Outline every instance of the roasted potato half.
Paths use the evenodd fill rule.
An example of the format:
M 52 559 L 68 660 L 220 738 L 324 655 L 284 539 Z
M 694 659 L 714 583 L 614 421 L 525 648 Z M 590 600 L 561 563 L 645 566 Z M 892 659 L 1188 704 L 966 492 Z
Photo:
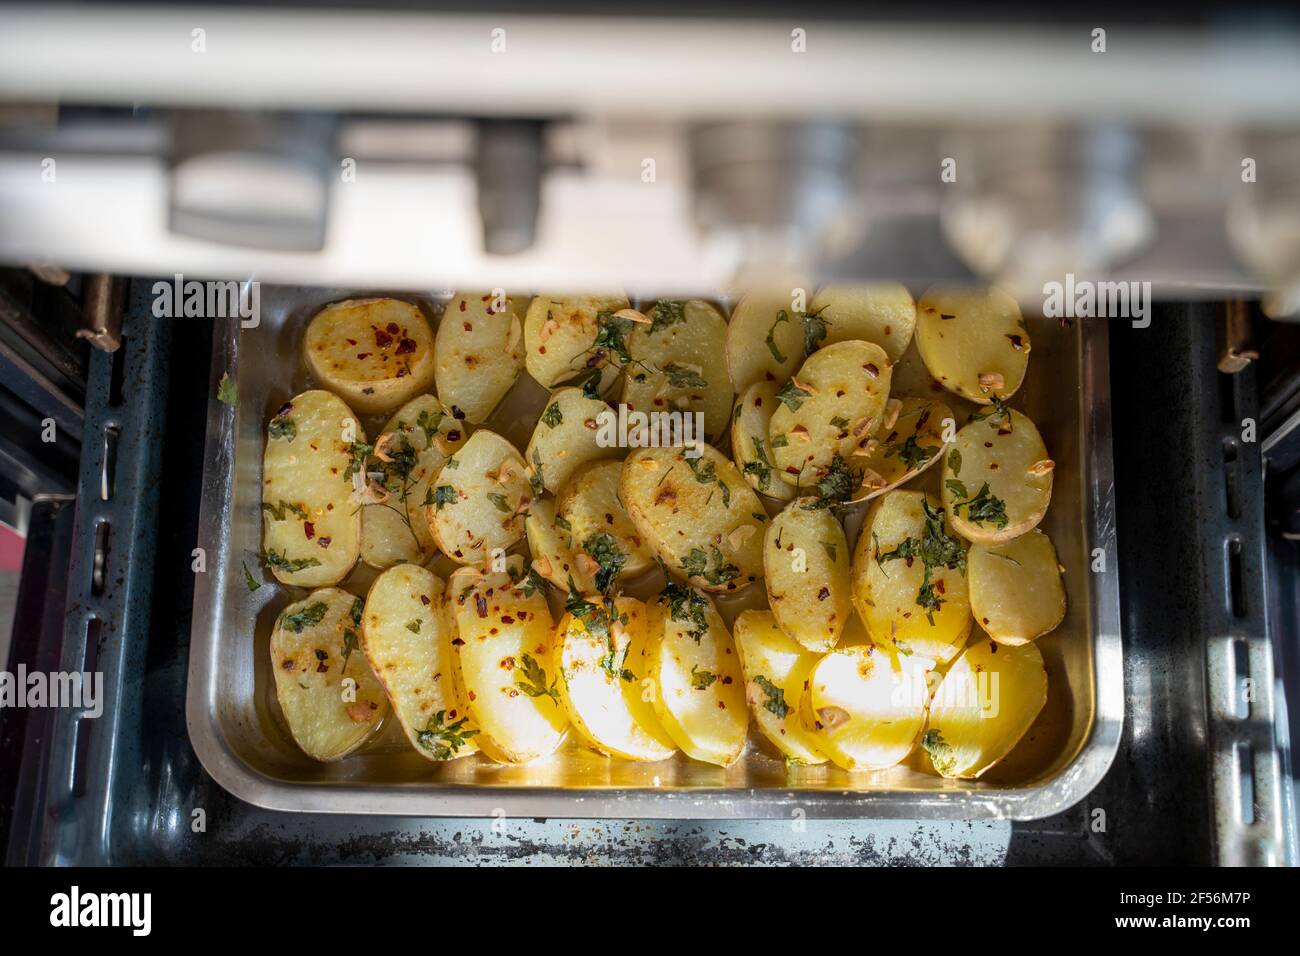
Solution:
M 920 353 L 934 378 L 952 392 L 978 404 L 989 404 L 995 397 L 1004 400 L 1014 394 L 1023 382 L 1031 346 L 1028 330 L 1014 298 L 999 289 L 958 289 L 934 288 L 925 293 L 918 304 L 916 337 Z
M 507 550 L 519 541 L 524 533 L 524 515 L 531 505 L 532 495 L 523 459 L 509 441 L 491 431 L 480 429 L 474 433 L 457 454 L 448 459 L 432 483 L 426 501 L 425 516 L 434 538 L 442 552 L 458 563 L 482 567 L 495 549 Z
M 843 529 L 828 508 L 820 507 L 816 498 L 800 498 L 791 503 L 769 523 L 765 536 L 763 553 L 765 586 L 772 613 L 783 631 L 808 650 L 825 652 L 835 647 L 852 613 L 852 595 L 849 548 Z
M 551 394 L 539 418 L 525 452 L 534 488 L 557 493 L 561 490 L 577 470 L 592 461 L 621 458 L 623 451 L 615 442 L 602 443 L 601 416 L 614 414 L 602 400 L 586 398 L 580 388 L 567 387 L 557 389 Z
M 855 547 L 852 569 L 853 602 L 873 641 L 885 649 L 943 664 L 953 659 L 968 638 L 972 624 L 966 574 L 966 556 L 963 542 L 948 531 L 940 503 L 921 491 L 893 490 L 879 497 L 870 509 Z
M 943 502 L 956 531 L 971 541 L 988 544 L 1004 543 L 1035 528 L 1046 513 L 1051 498 L 1054 465 L 1033 422 L 1020 412 L 996 405 L 964 426 L 943 456 Z
M 368 564 L 381 570 L 403 562 L 424 564 L 436 553 L 436 546 L 425 517 L 425 500 L 428 496 L 431 482 L 448 458 L 466 442 L 466 432 L 450 411 L 433 395 L 421 395 L 404 405 L 388 422 L 367 459 L 364 490 L 359 495 L 362 502 L 360 556 Z
M 769 443 L 778 474 L 789 483 L 803 488 L 815 483 L 819 472 L 824 472 L 836 457 L 848 458 L 861 438 L 878 428 L 889 396 L 891 369 L 887 354 L 878 346 L 869 342 L 849 341 L 832 344 L 813 353 L 798 371 L 776 394 L 781 405 L 773 412 L 769 427 Z
M 554 625 L 544 591 L 523 574 L 523 559 L 512 555 L 508 572 L 485 573 L 473 568 L 460 568 L 449 579 L 447 594 L 457 633 L 451 645 L 471 724 L 481 731 L 475 739 L 485 754 L 501 763 L 520 764 L 532 762 L 555 752 L 569 727 L 552 661 Z
M 464 698 L 457 691 L 451 645 L 453 628 L 445 598 L 445 583 L 429 570 L 405 563 L 379 574 L 368 592 L 362 616 L 361 645 L 368 663 L 387 694 L 400 725 L 417 752 L 431 761 L 443 761 L 476 753 L 478 729 L 469 722 Z
M 316 381 L 346 399 L 350 406 L 362 414 L 389 413 L 414 397 L 433 388 L 435 373 L 435 338 L 421 310 L 411 303 L 392 298 L 369 298 L 332 303 L 313 316 L 304 335 L 304 351 L 309 370 Z
M 323 588 L 286 607 L 275 623 L 269 647 L 277 698 L 294 740 L 309 757 L 326 762 L 337 760 L 358 749 L 374 734 L 390 710 L 383 686 L 374 676 L 359 645 L 364 601 L 338 588 Z
M 660 761 L 676 753 L 676 745 L 660 724 L 630 662 L 640 661 L 647 640 L 648 618 L 646 605 L 634 598 L 622 597 L 608 605 L 598 597 L 586 602 L 570 602 L 570 610 L 559 624 L 552 658 L 555 672 L 560 675 L 559 689 L 571 723 L 579 735 L 598 752 L 637 761 Z
M 771 612 L 746 610 L 737 617 L 734 627 L 734 640 L 745 681 L 745 692 L 752 713 L 761 732 L 785 757 L 801 764 L 812 765 L 824 763 L 827 758 L 818 745 L 816 737 L 804 728 L 798 716 L 798 707 L 810 674 L 820 657 L 791 639 L 778 625 Z
M 908 481 L 940 460 L 945 445 L 944 434 L 946 425 L 956 431 L 952 410 L 944 403 L 936 400 L 909 397 L 888 399 L 881 424 L 870 437 L 861 440 L 852 457 L 854 466 L 861 470 L 860 483 L 852 498 L 856 501 L 869 500 Z
M 820 347 L 843 341 L 862 340 L 877 344 L 885 351 L 891 362 L 897 362 L 903 355 L 912 339 L 916 321 L 916 304 L 905 286 L 895 282 L 881 282 L 856 285 L 830 285 L 819 290 L 808 309 L 811 320 L 817 323 L 811 335 Z
M 602 461 L 587 465 L 570 480 L 559 494 L 556 505 L 556 526 L 569 535 L 576 562 L 584 577 L 592 581 L 597 591 L 607 593 L 619 579 L 632 577 L 649 569 L 653 563 L 654 552 L 627 514 L 617 496 L 622 470 L 622 462 Z
M 633 361 L 623 379 L 622 401 L 631 410 L 646 412 L 665 412 L 702 413 L 704 425 L 702 438 L 708 442 L 723 434 L 728 424 L 733 395 L 725 354 L 728 328 L 726 317 L 707 301 L 694 300 L 660 300 L 645 314 L 650 323 L 637 323 L 628 339 L 628 348 Z
M 808 677 L 808 688 L 800 701 L 800 717 L 806 729 L 812 731 L 820 749 L 838 766 L 848 771 L 869 771 L 890 768 L 905 759 L 915 746 L 925 723 L 929 691 L 927 683 L 928 663 L 872 645 L 857 645 L 828 653 L 815 665 Z
M 977 778 L 1007 755 L 1030 728 L 1047 700 L 1047 678 L 1041 654 L 1034 643 L 1012 646 L 979 640 L 967 647 L 951 666 L 933 694 L 927 728 L 921 741 L 936 772 L 946 777 Z
M 1019 645 L 1032 641 L 1056 628 L 1063 620 L 1066 610 L 1066 597 L 1055 548 L 1045 532 L 1035 529 L 1005 544 L 972 546 L 967 556 L 971 609 L 975 620 L 998 644 Z
M 442 401 L 474 425 L 486 420 L 515 382 L 524 365 L 523 306 L 519 299 L 491 292 L 483 293 L 460 293 L 447 304 L 437 331 L 435 377 L 437 392 Z
M 748 726 L 748 715 L 742 675 L 732 638 L 712 603 L 695 589 L 672 584 L 661 598 L 650 606 L 648 655 L 655 692 L 654 709 L 665 732 L 691 759 L 726 767 L 738 760 L 745 746 Z
M 736 303 L 729 322 L 726 346 L 726 356 L 732 384 L 736 391 L 742 392 L 756 382 L 769 381 L 779 385 L 789 379 L 804 359 L 804 334 L 801 314 L 794 309 L 796 293 L 804 287 L 796 279 L 787 285 L 758 290 L 745 295 Z
M 357 560 L 361 529 L 360 500 L 354 500 L 352 475 L 364 467 L 366 435 L 361 425 L 341 399 L 322 389 L 303 392 L 281 406 L 269 423 L 262 478 L 263 545 L 266 562 L 279 582 L 303 588 L 339 583 L 348 575 Z
M 789 484 L 778 477 L 769 445 L 769 427 L 772 414 L 779 404 L 776 397 L 779 386 L 775 382 L 762 381 L 751 384 L 737 401 L 734 411 L 731 435 L 733 458 L 745 479 L 757 492 L 780 501 L 790 501 L 797 491 Z
M 686 448 L 647 448 L 634 450 L 623 463 L 618 495 L 638 532 L 670 569 L 706 590 L 732 592 L 747 586 L 762 576 L 762 532 L 768 518 L 757 497 L 732 462 L 711 446 L 702 446 L 700 458 L 688 458 Z
M 601 395 L 611 392 L 618 378 L 619 365 L 610 359 L 610 348 L 596 346 L 603 318 L 630 307 L 626 296 L 572 296 L 543 293 L 533 298 L 524 320 L 525 366 L 530 375 L 545 388 L 553 388 L 580 377 L 599 376 L 595 389 Z

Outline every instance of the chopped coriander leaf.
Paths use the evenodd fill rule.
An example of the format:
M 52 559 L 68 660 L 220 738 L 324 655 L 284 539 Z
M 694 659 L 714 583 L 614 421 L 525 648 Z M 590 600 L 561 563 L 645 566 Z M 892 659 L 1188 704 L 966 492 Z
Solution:
M 233 407 L 237 407 L 239 403 L 238 389 L 235 383 L 230 377 L 228 372 L 224 372 L 218 384 L 217 399 L 222 403 Z
M 820 544 L 831 561 L 834 562 L 837 560 L 837 547 L 835 543 L 831 542 L 821 541 Z
M 246 562 L 240 562 L 244 573 L 246 583 L 250 592 L 256 591 L 261 585 L 254 577 L 248 568 Z
M 800 387 L 792 381 L 788 382 L 778 391 L 776 398 L 784 404 L 792 411 L 797 411 L 806 399 L 811 396 L 811 392 Z
M 859 481 L 859 475 L 850 469 L 844 459 L 837 454 L 816 483 L 817 497 L 813 502 L 804 506 L 804 510 L 819 510 L 849 501 Z
M 440 485 L 433 489 L 433 502 L 439 512 L 445 505 L 453 503 L 458 500 L 458 494 L 455 488 L 449 485 Z
M 534 467 L 533 472 L 529 477 L 529 482 L 530 488 L 535 498 L 540 498 L 545 491 L 545 487 L 542 462 L 540 456 L 540 452 L 535 448 L 533 452 L 533 461 Z
M 802 314 L 805 353 L 810 355 L 818 349 L 828 334 L 829 320 L 822 317 L 820 311 L 816 313 Z
M 599 565 L 594 579 L 597 590 L 607 594 L 614 584 L 619 573 L 626 563 L 627 557 L 618 546 L 617 541 L 613 536 L 605 532 L 599 532 L 589 536 L 582 544 L 582 549 Z
M 515 687 L 531 698 L 548 697 L 558 706 L 560 702 L 560 697 L 556 684 L 553 680 L 548 687 L 545 670 L 531 655 L 526 653 L 522 655 L 521 666 L 522 673 L 516 675 Z
M 662 367 L 662 371 L 668 375 L 670 385 L 675 388 L 697 388 L 702 389 L 708 387 L 708 382 L 700 373 L 692 367 L 670 363 Z
M 717 680 L 717 675 L 712 672 L 704 670 L 698 670 L 698 664 L 693 664 L 691 671 L 691 679 L 692 687 L 697 690 L 705 690 Z
M 767 334 L 765 341 L 770 353 L 775 361 L 783 364 L 786 360 L 786 356 L 781 353 L 775 341 L 775 332 L 778 325 L 784 322 L 788 322 L 790 318 L 788 313 L 784 310 L 778 312 L 777 317 Z
M 430 718 L 424 730 L 417 732 L 417 741 L 420 746 L 431 752 L 435 759 L 442 760 L 450 759 L 458 754 L 460 748 L 466 744 L 468 740 L 480 732 L 476 729 L 463 729 L 469 717 L 462 717 L 451 724 L 445 724 L 446 710 L 440 710 Z
M 909 470 L 920 468 L 941 450 L 939 446 L 919 446 L 916 435 L 912 433 L 901 443 L 896 442 L 888 446 L 884 458 L 890 458 L 897 454 L 901 463 Z
M 747 475 L 754 475 L 759 491 L 768 491 L 770 486 L 772 465 L 766 451 L 763 440 L 759 438 L 752 438 L 756 460 L 746 463 L 742 472 Z
M 676 300 L 658 300 L 652 310 L 650 316 L 652 320 L 646 334 L 651 335 L 674 324 L 685 322 L 684 302 Z
M 949 452 L 947 463 L 948 467 L 952 472 L 954 476 L 959 476 L 962 465 L 962 457 L 959 449 L 954 448 Z
M 488 498 L 497 509 L 497 510 L 507 514 L 514 513 L 504 493 L 487 493 Z
M 973 496 L 953 503 L 954 514 L 959 513 L 961 508 L 965 506 L 967 520 L 980 524 L 990 524 L 997 529 L 1005 528 L 1008 523 L 1005 502 L 990 493 L 989 483 L 984 482 L 979 492 Z M 954 482 L 949 481 L 949 486 L 951 490 Z
M 374 450 L 373 445 L 360 442 L 353 442 L 349 447 L 350 460 L 343 476 L 345 480 L 350 480 L 354 474 L 364 471 L 366 459 Z
M 941 733 L 936 730 L 929 730 L 923 735 L 921 744 L 930 756 L 935 769 L 941 773 L 950 773 L 954 770 L 957 758 L 953 747 L 945 741 Z
M 671 582 L 665 587 L 658 600 L 660 604 L 668 603 L 670 618 L 675 622 L 689 626 L 688 634 L 698 645 L 707 632 L 708 625 L 705 613 L 708 606 L 708 600 L 692 587 Z
M 789 706 L 784 698 L 784 690 L 773 683 L 764 675 L 757 675 L 754 680 L 763 692 L 766 698 L 763 704 L 764 708 L 782 720 L 789 714 Z
M 541 417 L 541 421 L 549 427 L 553 429 L 563 423 L 563 413 L 557 401 L 549 405 Z
M 427 409 L 422 409 L 417 418 L 417 425 L 425 435 L 426 444 L 431 444 L 434 436 L 439 429 L 445 415 L 443 411 L 439 410 L 431 414 Z
M 289 560 L 284 552 L 278 553 L 272 550 L 266 553 L 266 561 L 273 569 L 288 573 L 295 573 L 311 567 L 319 566 L 321 562 L 316 558 L 295 559 Z
M 421 627 L 421 621 L 418 619 L 413 619 L 405 624 L 406 629 L 416 634 L 420 633 Z
M 282 499 L 275 506 L 267 502 L 262 503 L 262 510 L 268 512 L 276 522 L 285 520 L 287 514 L 291 514 L 302 520 L 306 520 L 308 515 L 304 507 L 300 504 L 287 502 Z
M 323 602 L 316 602 L 292 614 L 286 615 L 281 620 L 282 625 L 295 633 L 301 633 L 305 627 L 312 626 L 321 623 L 329 607 Z
M 297 432 L 296 425 L 292 418 L 278 415 L 271 420 L 268 430 L 269 436 L 273 439 L 284 439 L 291 442 L 296 438 Z

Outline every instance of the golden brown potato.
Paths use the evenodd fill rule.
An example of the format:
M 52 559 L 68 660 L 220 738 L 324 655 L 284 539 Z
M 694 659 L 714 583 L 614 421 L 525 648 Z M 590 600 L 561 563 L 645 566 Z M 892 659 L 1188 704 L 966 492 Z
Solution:
M 374 673 L 386 691 L 400 725 L 417 752 L 429 760 L 444 761 L 476 753 L 478 729 L 469 723 L 464 695 L 457 693 L 451 646 L 454 630 L 446 604 L 444 582 L 429 570 L 405 563 L 379 574 L 369 590 L 362 615 L 361 646 Z
M 797 643 L 779 628 L 773 615 L 767 611 L 745 610 L 735 620 L 734 639 L 745 680 L 746 696 L 752 713 L 763 735 L 789 760 L 805 765 L 822 764 L 828 759 L 819 747 L 815 735 L 805 729 L 798 717 L 799 704 L 810 674 L 821 657 Z
M 323 389 L 303 392 L 284 404 L 269 422 L 262 477 L 263 543 L 266 562 L 280 582 L 302 588 L 340 583 L 352 569 L 358 556 L 361 525 L 360 502 L 354 500 L 353 474 L 363 467 L 367 447 L 365 431 L 342 400 Z
M 628 300 L 622 295 L 570 296 L 543 293 L 536 296 L 529 305 L 524 321 L 525 361 L 527 371 L 543 387 L 550 389 L 590 373 L 599 377 L 595 387 L 599 394 L 609 394 L 618 380 L 621 363 L 611 359 L 611 348 L 597 345 L 596 341 L 603 325 L 618 311 L 629 308 Z
M 789 379 L 805 358 L 802 316 L 795 308 L 797 291 L 807 288 L 807 284 L 793 278 L 788 282 L 751 292 L 740 299 L 733 310 L 728 329 L 726 352 L 731 381 L 735 390 L 741 392 L 756 382 L 768 381 L 780 385 Z
M 623 463 L 619 496 L 639 533 L 671 570 L 709 591 L 737 591 L 762 577 L 762 541 L 767 517 L 755 493 L 741 477 L 735 465 L 710 446 L 703 446 L 700 458 L 691 459 L 684 448 L 647 448 L 634 450 Z
M 971 541 L 990 544 L 1004 543 L 1036 527 L 1046 513 L 1051 497 L 1054 465 L 1033 422 L 1018 411 L 995 405 L 961 429 L 951 447 L 945 452 L 942 477 L 944 506 L 956 531 Z
M 338 588 L 323 588 L 284 609 L 277 620 L 270 641 L 270 656 L 278 702 L 294 740 L 309 757 L 326 762 L 337 760 L 358 749 L 375 733 L 390 710 L 383 687 L 371 670 L 359 645 L 364 601 Z
M 343 397 L 355 410 L 364 414 L 387 413 L 433 387 L 435 372 L 433 332 L 420 309 L 411 303 L 391 298 L 369 298 L 332 303 L 316 314 L 308 325 L 304 339 L 304 350 L 310 374 L 322 385 Z
M 999 644 L 1018 645 L 1032 641 L 1058 627 L 1066 612 L 1066 597 L 1056 553 L 1049 537 L 1038 528 L 1009 542 L 999 545 L 973 545 L 968 554 L 968 574 L 972 615 L 983 629 Z
M 460 293 L 447 304 L 437 330 L 435 380 L 439 398 L 472 425 L 484 422 L 513 385 L 524 365 L 524 348 L 522 322 L 523 305 L 519 299 L 491 292 Z
M 971 627 L 964 544 L 946 528 L 943 509 L 933 498 L 920 491 L 891 490 L 878 498 L 870 509 L 855 548 L 852 571 L 854 604 L 873 641 L 881 646 L 939 664 L 952 660 L 967 640 Z
M 764 540 L 764 569 L 765 585 L 771 610 L 782 630 L 806 649 L 824 652 L 835 647 L 852 614 L 849 549 L 844 532 L 837 519 L 814 498 L 800 498 L 791 503 L 769 523 Z
M 952 665 L 934 693 L 927 728 L 921 742 L 936 772 L 946 777 L 977 778 L 1006 756 L 1027 732 L 1046 702 L 1047 679 L 1041 654 L 1033 642 L 1015 647 L 979 640 L 968 646 Z
M 1031 346 L 1028 330 L 1015 299 L 998 289 L 935 288 L 927 291 L 918 304 L 916 336 L 920 353 L 934 378 L 954 393 L 979 404 L 989 404 L 995 397 L 1005 400 L 1018 390 L 1024 378 Z
M 618 498 L 618 490 L 623 464 L 617 461 L 602 461 L 590 464 L 574 475 L 559 494 L 556 505 L 556 526 L 568 535 L 576 562 L 582 573 L 582 578 L 591 580 L 598 591 L 608 592 L 618 581 L 633 577 L 649 569 L 653 563 L 654 552 L 628 516 Z
M 622 458 L 623 450 L 614 444 L 601 444 L 599 425 L 602 414 L 613 414 L 603 401 L 585 397 L 581 388 L 565 387 L 552 392 L 540 416 L 524 453 L 535 492 L 547 491 L 558 493 L 578 469 L 592 461 Z
M 442 552 L 458 563 L 482 568 L 495 550 L 506 551 L 524 536 L 524 516 L 532 503 L 532 495 L 522 457 L 506 439 L 484 428 L 474 433 L 457 454 L 449 458 L 432 483 L 424 512 L 430 529 Z
M 878 344 L 887 354 L 891 362 L 898 362 L 912 340 L 916 319 L 916 305 L 906 287 L 897 282 L 877 282 L 858 285 L 830 285 L 819 290 L 808 310 L 820 323 L 817 330 L 825 329 L 824 337 L 819 337 L 818 348 L 843 341 L 862 340 Z
M 860 484 L 853 496 L 854 501 L 869 500 L 908 481 L 940 460 L 945 444 L 944 438 L 945 426 L 956 431 L 952 411 L 942 402 L 929 399 L 908 397 L 888 400 L 880 426 L 868 437 L 861 440 L 852 457 L 854 467 L 861 470 Z
M 776 397 L 779 386 L 773 382 L 760 381 L 752 384 L 737 401 L 734 411 L 731 438 L 734 461 L 747 481 L 760 493 L 780 501 L 790 501 L 797 493 L 793 486 L 780 479 L 772 459 L 769 444 L 769 427 L 772 414 L 779 404 Z

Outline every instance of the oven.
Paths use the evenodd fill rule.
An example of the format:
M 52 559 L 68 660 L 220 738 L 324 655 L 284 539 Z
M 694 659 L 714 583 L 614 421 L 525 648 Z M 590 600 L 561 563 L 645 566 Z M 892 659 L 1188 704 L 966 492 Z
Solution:
M 1297 487 L 1300 480 L 1300 244 L 1300 23 L 1285 11 L 1195 7 L 1175 15 L 1043 18 L 1016 5 L 919 22 L 905 11 L 718 7 L 708 16 L 671 3 L 652 13 L 554 12 L 243 6 L 77 7 L 0 7 L 0 520 L 13 544 L 8 674 L 86 674 L 93 703 L 0 708 L 0 827 L 8 864 L 218 864 L 396 862 L 1294 865 L 1297 855 L 1288 702 L 1300 692 Z M 795 292 L 891 281 L 915 304 L 936 286 L 996 288 L 1016 303 L 1035 348 L 1015 409 L 1038 422 L 1057 469 L 1047 518 L 1069 600 L 1059 631 L 1042 638 L 1048 704 L 1006 759 L 976 780 L 937 775 L 916 748 L 906 764 L 871 775 L 784 762 L 751 731 L 743 760 L 724 769 L 684 757 L 641 764 L 591 754 L 573 732 L 551 760 L 504 767 L 480 755 L 435 765 L 416 756 L 395 719 L 343 761 L 310 761 L 289 732 L 268 649 L 282 611 L 310 591 L 279 583 L 262 550 L 265 427 L 306 389 L 322 384 L 299 360 L 307 322 L 330 303 L 380 296 L 403 302 L 440 328 L 464 290 L 506 290 L 524 301 L 559 290 L 620 291 L 642 320 L 658 301 L 704 301 L 732 323 L 747 293 L 788 275 Z M 524 450 L 549 397 L 529 368 L 480 422 Z M 363 597 L 377 575 L 360 564 L 339 586 Z M 839 512 L 852 544 L 869 511 L 856 505 Z M 716 598 L 729 628 L 750 604 Z M 630 593 L 653 603 L 663 580 Z

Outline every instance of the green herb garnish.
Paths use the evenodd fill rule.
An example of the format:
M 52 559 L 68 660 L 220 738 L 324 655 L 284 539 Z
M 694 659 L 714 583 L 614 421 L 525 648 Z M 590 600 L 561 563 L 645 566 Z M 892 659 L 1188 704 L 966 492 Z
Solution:
M 417 741 L 420 746 L 431 752 L 435 759 L 448 760 L 455 756 L 468 740 L 480 732 L 476 729 L 462 730 L 469 717 L 463 717 L 450 724 L 444 725 L 446 710 L 440 710 L 430 718 L 424 730 L 418 732 Z
M 763 704 L 764 708 L 781 719 L 785 719 L 789 712 L 789 707 L 784 698 L 784 690 L 773 683 L 764 675 L 757 675 L 754 679 L 767 698 Z

